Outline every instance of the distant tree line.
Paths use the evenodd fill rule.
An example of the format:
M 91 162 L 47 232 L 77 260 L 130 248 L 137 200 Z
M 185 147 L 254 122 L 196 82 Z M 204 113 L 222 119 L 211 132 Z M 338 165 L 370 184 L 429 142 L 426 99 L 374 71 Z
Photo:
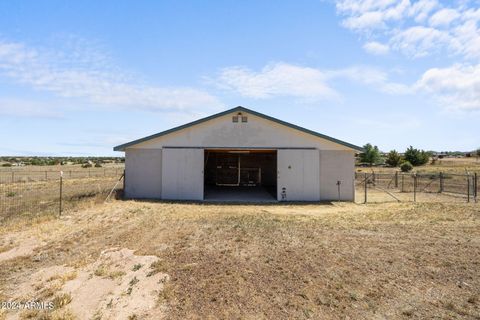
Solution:
M 40 157 L 42 156 L 26 157 L 4 156 L 0 158 L 0 163 L 4 163 L 1 165 L 5 167 L 16 165 L 26 165 L 24 166 L 32 165 L 39 166 L 62 165 L 72 164 L 75 165 L 81 165 L 84 167 L 100 167 L 106 163 L 122 163 L 125 161 L 124 157 Z
M 428 163 L 433 154 L 431 151 L 426 151 L 414 148 L 415 147 L 411 146 L 404 152 L 403 156 L 395 150 L 393 150 L 386 154 L 386 156 L 383 156 L 377 146 L 376 147 L 369 143 L 363 146 L 364 152 L 361 153 L 359 157 L 361 163 L 365 163 L 371 166 L 384 163 L 389 166 L 394 167 L 400 166 L 401 170 L 405 172 L 412 170 L 414 166 L 420 166 Z

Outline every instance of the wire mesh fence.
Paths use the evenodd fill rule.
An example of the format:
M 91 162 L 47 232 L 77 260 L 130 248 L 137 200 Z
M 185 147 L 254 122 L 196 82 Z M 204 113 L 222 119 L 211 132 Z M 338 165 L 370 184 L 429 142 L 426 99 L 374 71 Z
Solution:
M 118 169 L 116 170 L 110 170 L 109 174 L 100 175 L 97 170 L 94 176 L 93 169 L 89 176 L 84 174 L 80 177 L 76 177 L 76 174 L 64 173 L 49 171 L 45 178 L 45 174 L 42 180 L 33 174 L 33 178 L 25 179 L 18 179 L 5 175 L 0 175 L 0 221 L 16 216 L 23 215 L 32 215 L 47 212 L 61 214 L 62 211 L 68 210 L 87 200 L 91 200 L 97 198 L 105 199 L 111 190 L 117 191 L 123 188 L 123 183 L 118 183 L 123 176 L 123 170 Z M 28 177 L 25 173 L 22 177 Z
M 428 201 L 449 202 L 472 201 L 477 202 L 479 189 L 478 182 L 478 173 L 453 174 L 451 173 L 421 173 L 423 174 L 397 172 L 391 173 L 376 173 L 372 171 L 368 173 L 356 172 L 355 176 L 356 182 L 357 202 L 363 202 L 412 201 L 417 202 Z
M 11 168 L 6 169 L 0 168 L 0 183 L 29 182 L 59 180 L 59 170 L 55 169 L 45 170 L 26 170 L 21 167 L 17 169 Z M 106 167 L 102 168 L 79 168 L 63 170 L 63 174 L 64 178 L 90 178 L 113 177 L 117 177 L 123 173 L 123 167 Z

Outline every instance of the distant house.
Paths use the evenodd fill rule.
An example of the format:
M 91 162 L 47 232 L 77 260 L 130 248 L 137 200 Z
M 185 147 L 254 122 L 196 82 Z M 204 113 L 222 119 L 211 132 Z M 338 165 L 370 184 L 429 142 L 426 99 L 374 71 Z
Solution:
M 125 152 L 125 197 L 130 198 L 143 198 L 181 200 L 260 201 L 289 201 L 354 200 L 354 169 L 355 153 L 363 149 L 359 147 L 274 118 L 243 107 L 237 107 L 163 132 L 117 146 L 113 150 Z

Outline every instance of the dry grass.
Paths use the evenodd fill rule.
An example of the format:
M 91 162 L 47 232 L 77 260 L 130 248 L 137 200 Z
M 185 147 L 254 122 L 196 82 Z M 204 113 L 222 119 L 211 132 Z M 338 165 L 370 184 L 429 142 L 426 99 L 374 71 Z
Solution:
M 15 237 L 14 246 L 24 238 L 34 236 L 45 242 L 32 256 L 20 257 L 0 263 L 0 298 L 8 298 L 30 273 L 39 268 L 64 264 L 77 267 L 94 261 L 102 250 L 113 247 L 136 249 L 138 254 L 159 256 L 160 260 L 154 264 L 142 266 L 152 273 L 165 272 L 171 277 L 158 297 L 159 305 L 168 304 L 168 319 L 212 318 L 272 319 L 403 318 L 453 318 L 480 319 L 480 205 L 461 203 L 388 203 L 361 205 L 350 203 L 338 203 L 314 205 L 211 205 L 123 201 L 78 211 L 59 219 L 38 220 L 34 223 L 18 221 L 8 227 L 0 226 L 1 237 Z M 130 288 L 141 286 L 132 278 Z M 53 287 L 49 297 L 56 297 Z
M 465 174 L 466 171 L 480 173 L 480 158 L 472 157 L 468 158 L 447 158 L 436 160 L 434 164 L 429 164 L 421 166 L 415 167 L 414 170 L 419 173 L 436 173 L 441 172 L 451 174 Z M 371 168 L 367 167 L 357 167 L 356 170 L 358 172 L 371 172 L 373 168 L 374 172 L 383 173 L 392 173 L 399 170 L 399 168 L 381 167 L 375 167 Z

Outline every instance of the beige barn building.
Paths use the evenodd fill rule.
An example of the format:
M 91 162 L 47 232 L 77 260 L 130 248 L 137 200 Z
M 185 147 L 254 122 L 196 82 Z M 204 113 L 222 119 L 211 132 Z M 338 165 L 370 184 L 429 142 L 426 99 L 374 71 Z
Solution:
M 125 197 L 130 198 L 141 198 L 173 200 L 239 201 L 293 201 L 354 200 L 354 161 L 356 152 L 361 151 L 360 147 L 324 135 L 274 118 L 243 107 L 238 107 L 156 134 L 117 146 L 113 150 L 125 152 Z

